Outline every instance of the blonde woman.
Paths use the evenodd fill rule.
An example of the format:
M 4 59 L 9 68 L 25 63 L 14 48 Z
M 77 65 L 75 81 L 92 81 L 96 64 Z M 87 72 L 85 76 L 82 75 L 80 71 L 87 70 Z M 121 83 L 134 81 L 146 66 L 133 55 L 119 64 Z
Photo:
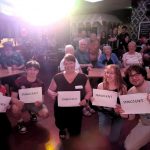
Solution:
M 123 120 L 120 115 L 116 114 L 113 108 L 103 107 L 99 107 L 99 113 L 98 111 L 99 119 L 99 128 L 101 133 L 109 138 L 110 142 L 117 142 L 118 138 L 119 138 L 121 129 L 123 124 Z M 105 67 L 105 71 L 103 79 L 103 83 L 102 81 L 98 86 L 98 89 L 102 90 L 106 90 L 118 92 L 118 95 L 122 95 L 127 93 L 127 89 L 125 85 L 122 77 L 121 74 L 120 70 L 118 66 L 114 64 L 113 64 Z M 119 103 L 119 99 L 117 99 L 117 103 Z

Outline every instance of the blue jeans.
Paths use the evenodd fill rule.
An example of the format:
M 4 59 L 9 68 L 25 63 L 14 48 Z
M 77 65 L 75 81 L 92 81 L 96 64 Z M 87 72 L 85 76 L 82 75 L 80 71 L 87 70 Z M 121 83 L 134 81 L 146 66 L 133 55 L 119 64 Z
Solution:
M 99 127 L 100 131 L 103 135 L 108 137 L 111 143 L 112 142 L 117 142 L 119 138 L 120 134 L 123 124 L 123 122 L 124 122 L 122 118 L 115 116 L 117 117 L 114 117 L 109 114 L 104 113 L 102 112 L 98 112 L 99 118 Z

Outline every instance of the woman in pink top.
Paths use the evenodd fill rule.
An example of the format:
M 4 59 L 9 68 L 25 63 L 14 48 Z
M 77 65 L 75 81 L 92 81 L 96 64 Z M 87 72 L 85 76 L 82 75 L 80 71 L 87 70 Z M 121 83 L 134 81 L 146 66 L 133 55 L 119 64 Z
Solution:
M 133 41 L 131 41 L 130 43 L 129 41 L 128 48 L 129 51 L 124 54 L 123 55 L 122 62 L 123 60 L 123 65 L 126 69 L 127 68 L 132 65 L 135 64 L 142 65 L 143 61 L 142 59 L 142 55 L 140 53 L 136 52 L 136 43 Z

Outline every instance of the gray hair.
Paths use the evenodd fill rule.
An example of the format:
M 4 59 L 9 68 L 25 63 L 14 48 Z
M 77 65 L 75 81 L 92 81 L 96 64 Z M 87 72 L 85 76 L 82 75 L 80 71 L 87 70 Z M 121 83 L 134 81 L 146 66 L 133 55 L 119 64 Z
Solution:
M 74 47 L 70 44 L 71 45 L 66 45 L 65 48 L 65 53 L 67 49 L 70 48 L 74 50 Z
M 103 45 L 103 50 L 105 49 L 109 49 L 112 50 L 111 46 L 107 45 L 105 45 L 104 47 Z
M 79 45 L 83 42 L 87 44 L 88 43 L 86 39 L 82 39 L 80 40 L 79 41 Z
M 137 46 L 136 42 L 135 41 L 131 41 L 127 44 L 129 45 L 132 44 L 136 46 Z

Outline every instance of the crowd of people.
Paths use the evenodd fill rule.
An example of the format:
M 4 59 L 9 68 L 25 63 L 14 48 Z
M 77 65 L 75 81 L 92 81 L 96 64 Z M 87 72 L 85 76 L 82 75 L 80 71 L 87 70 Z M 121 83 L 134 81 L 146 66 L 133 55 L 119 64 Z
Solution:
M 119 32 L 117 27 L 113 28 L 111 33 L 108 33 L 108 36 L 104 31 L 99 34 L 92 32 L 91 33 L 87 38 L 86 33 L 86 31 L 81 31 L 78 38 L 76 38 L 72 41 L 72 45 L 76 48 L 76 51 L 77 55 L 76 56 L 78 61 L 85 64 L 90 62 L 91 63 L 93 67 L 104 67 L 105 65 L 112 64 L 118 64 L 122 67 L 127 67 L 131 64 L 141 64 L 144 66 L 149 66 L 150 64 L 150 51 L 149 46 L 150 42 L 150 38 L 145 35 L 140 35 L 140 36 L 139 40 L 135 41 L 131 38 L 130 34 L 129 34 L 127 26 L 122 26 L 122 29 L 120 33 Z M 86 56 L 86 62 L 85 60 L 85 56 L 82 56 L 83 54 L 83 50 L 85 55 L 86 52 L 88 56 Z M 85 40 L 84 45 L 84 49 L 82 43 L 83 39 Z M 78 55 L 80 55 L 80 59 Z M 81 60 L 82 57 L 82 62 Z
M 54 110 L 55 124 L 59 131 L 59 136 L 62 141 L 74 137 L 79 136 L 81 133 L 83 111 L 86 107 L 92 112 L 98 111 L 99 125 L 99 132 L 111 142 L 109 143 L 115 143 L 119 141 L 120 133 L 121 133 L 125 118 L 130 120 L 135 118 L 135 114 L 125 114 L 120 102 L 119 96 L 123 95 L 139 93 L 147 93 L 147 101 L 150 102 L 150 81 L 147 80 L 147 73 L 144 66 L 150 67 L 150 50 L 149 46 L 150 42 L 147 38 L 142 36 L 139 42 L 140 44 L 140 49 L 137 53 L 137 42 L 132 41 L 129 34 L 127 32 L 127 27 L 123 25 L 122 31 L 118 36 L 117 32 L 117 28 L 114 28 L 112 34 L 106 37 L 106 34 L 98 38 L 96 34 L 91 32 L 91 38 L 82 38 L 78 41 L 78 45 L 66 45 L 65 50 L 65 54 L 60 63 L 59 72 L 54 75 L 47 90 L 45 88 L 44 84 L 38 77 L 40 66 L 39 62 L 33 59 L 29 61 L 25 62 L 21 54 L 13 50 L 13 46 L 8 42 L 4 44 L 4 50 L 0 56 L 0 60 L 1 68 L 6 68 L 10 66 L 14 69 L 25 69 L 25 74 L 17 78 L 13 79 L 12 83 L 4 80 L 0 85 L 0 94 L 4 96 L 10 96 L 11 100 L 8 108 L 14 116 L 18 120 L 16 124 L 19 133 L 23 134 L 27 132 L 27 128 L 24 123 L 26 114 L 28 113 L 30 121 L 37 122 L 37 117 L 46 118 L 49 116 L 48 108 L 44 103 L 44 93 L 47 91 L 51 99 L 54 100 Z M 97 90 L 105 90 L 108 92 L 113 91 L 117 93 L 117 101 L 115 107 L 108 107 L 100 106 L 92 107 L 92 103 L 96 100 L 92 96 L 92 88 L 89 79 L 87 75 L 89 70 L 93 68 L 93 67 L 104 68 L 104 72 L 103 81 L 97 85 Z M 134 127 L 126 138 L 124 144 L 124 148 L 127 150 L 137 150 L 150 142 L 150 114 L 139 114 L 139 123 Z M 36 101 L 27 103 L 20 100 L 19 90 L 24 89 L 37 88 L 35 87 L 41 87 L 42 100 L 37 99 Z M 0 113 L 0 118 L 3 122 L 0 126 L 0 139 L 8 135 L 8 131 L 11 131 L 11 124 L 5 112 Z M 122 76 L 120 71 L 120 67 L 124 67 L 126 71 L 126 76 L 132 85 L 132 86 L 129 90 Z M 5 89 L 5 82 L 11 87 L 11 94 L 7 95 L 7 89 Z M 60 105 L 60 101 L 68 101 L 67 105 L 65 106 Z M 72 101 L 76 99 L 77 103 L 69 104 L 69 100 Z M 64 98 L 60 97 L 62 91 Z M 96 108 L 95 110 L 91 108 Z

